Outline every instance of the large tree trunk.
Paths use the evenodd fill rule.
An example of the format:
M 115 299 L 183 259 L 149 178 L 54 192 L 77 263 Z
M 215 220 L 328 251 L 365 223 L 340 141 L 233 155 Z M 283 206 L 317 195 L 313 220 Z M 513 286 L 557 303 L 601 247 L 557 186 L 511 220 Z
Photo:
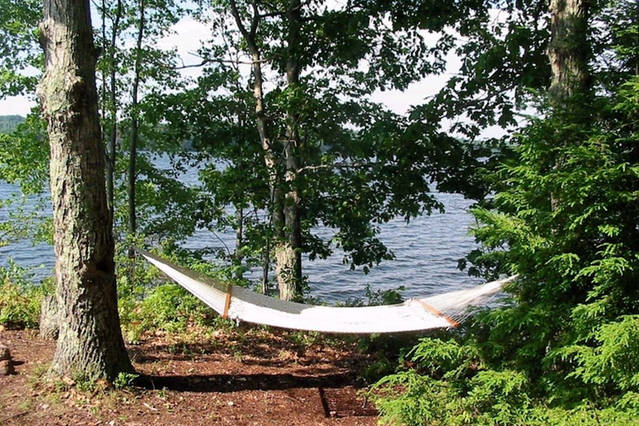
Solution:
M 99 124 L 95 72 L 97 52 L 94 46 L 88 1 L 44 0 L 44 20 L 41 25 L 41 40 L 46 56 L 46 71 L 38 90 L 47 122 L 51 150 L 50 173 L 54 228 L 54 247 L 56 255 L 57 299 L 60 318 L 59 336 L 51 372 L 58 375 L 114 379 L 119 372 L 133 370 L 124 346 L 119 322 L 113 256 L 112 218 L 107 208 L 104 171 L 104 153 Z
M 587 64 L 589 53 L 589 45 L 587 40 L 588 22 L 588 0 L 551 0 L 550 6 L 551 20 L 551 38 L 548 49 L 548 56 L 551 64 L 552 76 L 550 91 L 550 100 L 554 107 L 562 109 L 566 108 L 573 97 L 584 93 L 589 86 L 589 75 Z
M 286 116 L 286 140 L 284 149 L 286 171 L 285 175 L 286 191 L 284 202 L 284 209 L 285 235 L 284 244 L 276 248 L 276 268 L 281 300 L 291 300 L 300 298 L 302 294 L 302 269 L 301 254 L 302 246 L 300 208 L 300 197 L 298 185 L 298 171 L 300 167 L 300 138 L 298 129 L 299 121 L 299 113 L 289 105 Z M 291 0 L 287 14 L 288 25 L 286 73 L 287 81 L 287 90 L 297 91 L 300 81 L 300 45 L 301 5 L 300 0 Z

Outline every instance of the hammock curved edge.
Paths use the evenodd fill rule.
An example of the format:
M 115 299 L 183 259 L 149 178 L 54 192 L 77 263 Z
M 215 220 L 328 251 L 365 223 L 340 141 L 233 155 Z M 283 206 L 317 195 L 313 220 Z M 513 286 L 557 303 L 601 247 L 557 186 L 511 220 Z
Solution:
M 231 319 L 283 328 L 330 333 L 359 334 L 411 332 L 431 329 L 453 327 L 458 324 L 436 309 L 428 309 L 432 302 L 453 298 L 464 299 L 464 294 L 470 292 L 474 295 L 487 295 L 499 292 L 504 285 L 514 280 L 516 276 L 484 284 L 469 290 L 455 291 L 421 299 L 411 299 L 401 304 L 365 307 L 337 307 L 309 305 L 293 302 L 284 301 L 260 294 L 241 287 L 225 285 L 208 277 L 202 276 L 196 272 L 173 264 L 147 252 L 137 250 L 142 256 L 166 275 L 218 313 Z

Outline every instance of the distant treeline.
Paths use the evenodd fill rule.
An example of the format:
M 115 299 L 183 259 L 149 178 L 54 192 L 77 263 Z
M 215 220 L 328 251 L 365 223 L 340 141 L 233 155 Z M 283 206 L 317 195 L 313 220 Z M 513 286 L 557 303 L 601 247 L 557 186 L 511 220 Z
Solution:
M 11 133 L 16 129 L 18 125 L 24 122 L 25 118 L 21 116 L 17 115 L 4 115 L 0 117 L 0 133 L 4 133 L 6 134 Z

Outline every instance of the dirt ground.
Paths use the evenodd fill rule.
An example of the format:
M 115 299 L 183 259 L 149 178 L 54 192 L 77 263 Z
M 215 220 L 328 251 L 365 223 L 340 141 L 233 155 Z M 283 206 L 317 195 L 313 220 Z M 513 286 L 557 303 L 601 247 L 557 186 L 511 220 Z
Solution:
M 127 346 L 136 370 L 140 375 L 136 380 L 136 385 L 117 390 L 104 383 L 90 384 L 74 383 L 71 378 L 54 382 L 45 378 L 44 374 L 55 350 L 55 342 L 39 338 L 36 331 L 0 331 L 0 341 L 10 347 L 17 374 L 0 378 L 0 425 L 294 425 L 377 425 L 377 412 L 356 393 L 361 386 L 355 373 L 367 360 L 367 356 L 357 351 L 353 343 L 328 340 L 324 337 L 283 332 L 274 332 L 259 328 L 246 328 L 238 331 L 192 331 L 178 335 L 160 333 L 144 337 L 138 344 Z

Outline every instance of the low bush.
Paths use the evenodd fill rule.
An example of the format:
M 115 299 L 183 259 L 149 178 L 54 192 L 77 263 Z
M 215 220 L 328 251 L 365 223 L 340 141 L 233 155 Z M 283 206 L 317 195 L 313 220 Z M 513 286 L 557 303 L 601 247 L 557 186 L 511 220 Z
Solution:
M 467 342 L 424 338 L 416 345 L 406 358 L 411 367 L 384 377 L 368 390 L 366 395 L 376 406 L 380 412 L 383 423 L 413 425 L 499 425 L 503 424 L 538 425 L 636 424 L 639 417 L 639 392 L 630 391 L 617 398 L 605 397 L 602 392 L 599 402 L 594 398 L 584 399 L 568 404 L 562 403 L 561 398 L 554 399 L 540 393 L 535 383 L 523 371 L 512 369 L 497 370 L 484 364 L 478 348 Z M 607 333 L 597 353 L 585 354 L 583 372 L 589 371 L 591 380 L 601 383 L 614 381 L 620 385 L 638 377 L 636 364 L 631 368 L 617 367 L 619 352 L 635 358 L 637 323 L 630 325 L 627 320 L 617 325 L 623 328 L 620 340 Z M 620 345 L 629 350 L 622 351 L 612 350 L 609 345 Z M 611 377 L 610 372 L 618 374 L 625 372 L 622 377 Z M 597 370 L 603 374 L 594 377 L 592 372 Z M 632 358 L 624 358 L 624 362 L 632 362 Z

